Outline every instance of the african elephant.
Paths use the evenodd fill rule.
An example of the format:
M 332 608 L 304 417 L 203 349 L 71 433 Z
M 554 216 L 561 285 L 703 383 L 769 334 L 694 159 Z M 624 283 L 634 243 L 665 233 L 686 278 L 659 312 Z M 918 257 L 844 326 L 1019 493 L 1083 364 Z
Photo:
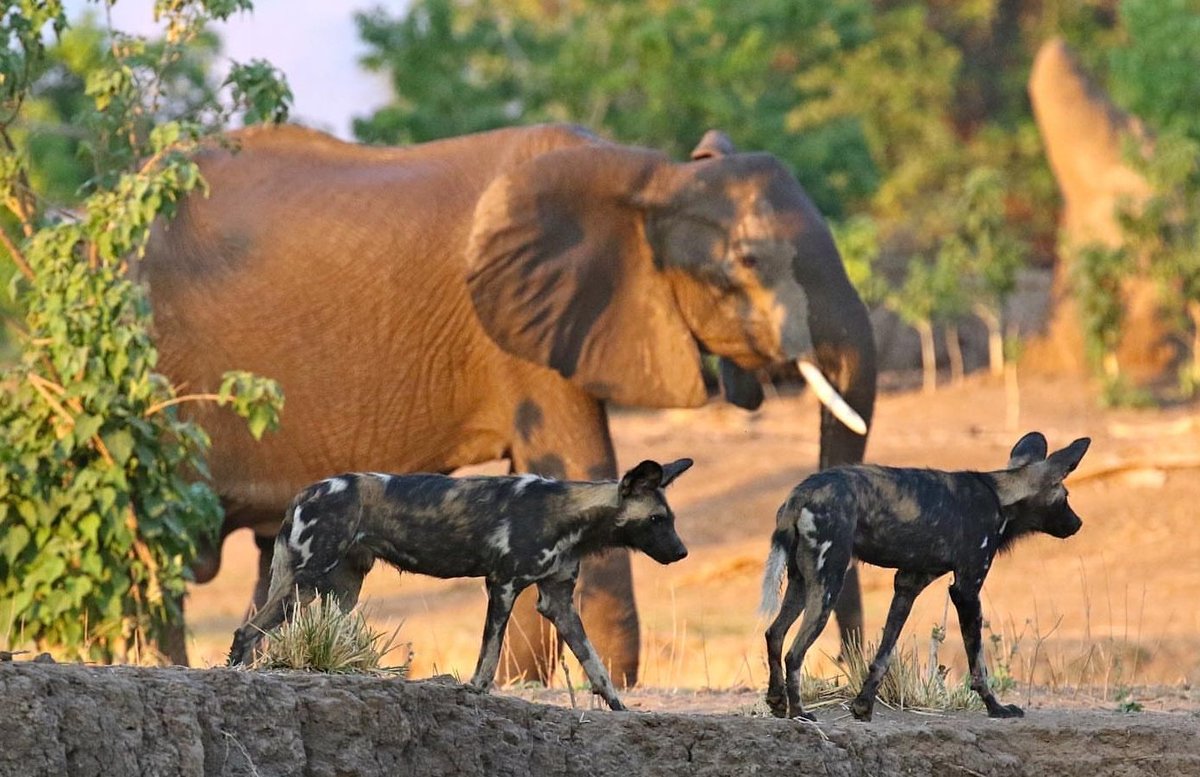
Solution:
M 259 601 L 270 562 L 271 541 L 291 497 L 306 483 L 341 471 L 440 472 L 507 456 L 513 470 L 563 478 L 616 478 L 617 471 L 606 419 L 606 402 L 648 407 L 695 407 L 706 401 L 701 352 L 717 354 L 734 402 L 752 407 L 762 400 L 761 387 L 747 372 L 807 354 L 868 423 L 875 398 L 875 348 L 866 310 L 850 284 L 825 222 L 795 180 L 772 155 L 734 153 L 725 136 L 710 132 L 689 162 L 673 163 L 658 152 L 608 143 L 577 127 L 532 125 L 401 148 L 359 147 L 298 127 L 258 128 L 232 133 L 237 152 L 214 146 L 197 157 L 212 194 L 184 199 L 173 221 L 156 227 L 141 269 L 150 289 L 161 370 L 190 391 L 211 391 L 227 369 L 246 369 L 279 380 L 287 398 L 281 429 L 257 444 L 230 411 L 209 407 L 195 412 L 211 435 L 210 472 L 226 509 L 224 532 L 250 526 L 260 539 Z M 616 552 L 584 568 L 579 585 L 588 633 L 621 686 L 637 681 L 639 640 L 628 556 Z M 532 603 L 526 603 L 508 637 L 518 671 L 545 678 L 550 654 Z M 866 439 L 822 411 L 821 466 L 861 460 Z M 201 583 L 216 573 L 220 549 L 195 571 Z M 862 617 L 853 611 L 841 625 L 855 628 Z

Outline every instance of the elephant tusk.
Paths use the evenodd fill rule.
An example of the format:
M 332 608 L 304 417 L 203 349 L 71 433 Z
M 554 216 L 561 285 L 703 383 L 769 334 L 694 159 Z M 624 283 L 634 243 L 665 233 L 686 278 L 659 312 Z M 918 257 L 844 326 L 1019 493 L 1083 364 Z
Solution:
M 797 364 L 801 373 L 818 398 L 840 422 L 859 435 L 865 435 L 867 431 L 867 425 L 863 419 L 846 401 L 829 382 L 814 363 L 803 360 L 798 360 Z

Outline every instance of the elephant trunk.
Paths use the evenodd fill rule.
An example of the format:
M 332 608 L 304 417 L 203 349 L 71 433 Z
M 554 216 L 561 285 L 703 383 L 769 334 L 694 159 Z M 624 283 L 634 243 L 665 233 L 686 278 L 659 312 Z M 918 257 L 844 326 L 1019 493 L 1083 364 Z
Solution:
M 817 365 L 822 375 L 829 380 L 845 402 L 863 422 L 863 426 L 856 430 L 850 424 L 840 420 L 828 406 L 822 406 L 819 467 L 823 469 L 837 465 L 858 463 L 863 460 L 867 441 L 867 431 L 872 421 L 876 394 L 877 376 L 875 345 L 871 324 L 865 305 L 855 298 L 853 305 L 842 306 L 837 332 L 827 332 L 814 327 L 814 341 Z

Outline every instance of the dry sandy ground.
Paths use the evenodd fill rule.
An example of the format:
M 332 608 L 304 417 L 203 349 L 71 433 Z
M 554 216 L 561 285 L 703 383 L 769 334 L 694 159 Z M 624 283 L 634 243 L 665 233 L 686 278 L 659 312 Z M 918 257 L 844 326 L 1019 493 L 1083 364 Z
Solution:
M 1013 442 L 1026 430 L 1042 430 L 1054 448 L 1086 435 L 1094 442 L 1080 469 L 1068 481 L 1073 506 L 1084 520 L 1084 530 L 1064 542 L 1043 536 L 1027 540 L 996 564 L 984 587 L 984 605 L 1000 660 L 1020 682 L 1007 697 L 1023 703 L 1037 684 L 1032 704 L 1108 706 L 1122 693 L 1130 693 L 1149 710 L 1196 706 L 1194 687 L 1200 679 L 1200 532 L 1195 531 L 1200 494 L 1200 419 L 1190 407 L 1162 411 L 1102 410 L 1090 389 L 1068 379 L 1022 378 L 1019 422 L 1007 428 L 1004 383 L 978 377 L 930 395 L 896 392 L 881 397 L 867 459 L 883 464 L 982 469 L 1002 467 Z M 690 557 L 677 565 L 662 567 L 642 556 L 633 564 L 643 631 L 643 687 L 630 701 L 634 707 L 709 712 L 748 710 L 766 683 L 758 605 L 761 570 L 776 509 L 791 488 L 815 468 L 818 446 L 816 401 L 807 395 L 772 398 L 754 415 L 718 403 L 693 411 L 616 411 L 611 420 L 620 463 L 691 456 L 697 463 L 670 491 Z M 414 676 L 471 674 L 478 650 L 485 600 L 479 581 L 437 581 L 378 568 L 369 577 L 365 593 L 367 611 L 380 628 L 400 628 L 399 640 L 412 645 Z M 193 664 L 220 664 L 252 588 L 253 546 L 244 531 L 227 541 L 223 571 L 213 583 L 193 589 L 189 603 Z M 947 607 L 948 577 L 931 585 L 913 609 L 902 645 L 927 656 L 932 628 L 944 622 L 949 636 L 937 659 L 958 673 L 964 664 L 953 607 Z M 877 637 L 891 595 L 891 572 L 867 567 L 863 575 L 868 641 Z M 808 672 L 836 676 L 836 636 L 830 628 L 810 655 Z

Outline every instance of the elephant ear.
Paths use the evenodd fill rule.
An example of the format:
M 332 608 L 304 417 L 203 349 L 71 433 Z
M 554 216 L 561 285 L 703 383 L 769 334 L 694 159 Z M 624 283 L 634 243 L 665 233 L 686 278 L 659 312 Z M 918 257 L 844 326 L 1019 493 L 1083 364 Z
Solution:
M 734 154 L 736 150 L 732 141 L 724 132 L 714 129 L 710 129 L 705 134 L 689 156 L 693 161 L 712 158 L 720 158 Z
M 484 331 L 504 350 L 529 361 L 552 368 L 598 398 L 624 404 L 654 407 L 699 406 L 705 399 L 697 344 L 678 310 L 670 285 L 657 269 L 645 232 L 645 213 L 667 202 L 673 166 L 657 153 L 618 146 L 584 146 L 552 151 L 524 162 L 491 183 L 477 203 L 467 253 L 469 293 Z

